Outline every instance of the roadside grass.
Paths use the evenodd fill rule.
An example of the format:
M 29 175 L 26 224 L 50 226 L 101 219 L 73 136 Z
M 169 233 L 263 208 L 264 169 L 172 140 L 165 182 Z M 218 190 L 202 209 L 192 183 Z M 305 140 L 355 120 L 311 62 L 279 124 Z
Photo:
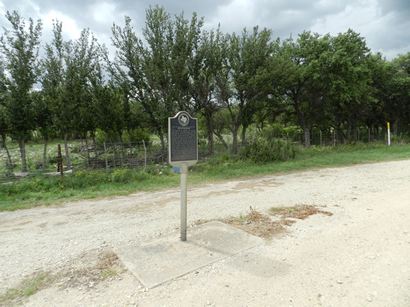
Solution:
M 312 205 L 295 205 L 297 206 L 289 207 L 274 207 L 270 208 L 269 213 L 274 216 L 278 216 L 284 219 L 290 218 L 295 219 L 305 219 L 310 216 L 313 215 L 317 214 L 321 214 L 329 216 L 333 215 L 331 212 L 318 209 L 318 208 Z
M 246 215 L 241 215 L 238 217 L 231 217 L 221 220 L 223 222 L 231 225 L 244 231 L 267 240 L 271 239 L 275 236 L 283 234 L 287 232 L 287 227 L 293 225 L 298 220 L 303 220 L 312 215 L 319 214 L 329 216 L 333 215 L 331 212 L 322 210 L 312 205 L 296 205 L 291 207 L 274 207 L 270 208 L 268 214 L 262 213 L 251 207 L 249 211 Z
M 101 282 L 108 281 L 116 278 L 125 271 L 124 267 L 115 253 L 109 250 L 99 252 L 92 251 L 85 255 L 87 258 L 81 257 L 76 259 L 76 263 L 72 263 L 58 271 L 54 272 L 39 272 L 31 275 L 25 278 L 14 287 L 10 288 L 0 295 L 0 306 L 6 306 L 23 305 L 26 299 L 40 291 L 57 285 L 60 289 L 71 288 L 78 288 L 89 289 Z
M 79 171 L 71 175 L 67 174 L 64 178 L 42 175 L 22 179 L 16 182 L 4 184 L 0 184 L 0 211 L 23 209 L 41 205 L 60 204 L 64 202 L 103 197 L 125 195 L 141 191 L 150 191 L 177 187 L 179 183 L 179 176 L 172 173 L 169 167 L 158 166 L 150 169 L 146 172 L 126 169 L 119 169 L 112 171 Z M 190 170 L 189 179 L 189 185 L 196 185 L 239 178 L 247 178 L 255 176 L 266 175 L 329 167 L 347 166 L 362 163 L 368 163 L 395 160 L 410 159 L 410 145 L 397 145 L 389 147 L 382 144 L 374 144 L 368 145 L 361 144 L 357 145 L 330 147 L 314 147 L 307 149 L 299 149 L 295 159 L 283 162 L 274 162 L 259 164 L 253 162 L 236 159 L 221 155 L 199 163 Z
M 39 291 L 47 287 L 54 282 L 54 276 L 48 272 L 40 272 L 24 279 L 15 287 L 6 291 L 5 293 L 0 295 L 0 306 L 8 306 L 14 303 L 21 303 L 21 300 L 28 297 L 33 295 Z

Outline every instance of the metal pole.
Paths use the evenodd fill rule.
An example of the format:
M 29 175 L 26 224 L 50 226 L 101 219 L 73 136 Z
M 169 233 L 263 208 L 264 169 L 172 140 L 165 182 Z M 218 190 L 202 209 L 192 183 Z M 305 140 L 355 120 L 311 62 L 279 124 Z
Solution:
M 181 235 L 180 237 L 181 241 L 186 241 L 187 227 L 187 184 L 188 166 L 186 165 L 182 165 L 181 168 L 181 222 L 181 226 L 180 224 Z
M 390 122 L 387 122 L 387 145 L 389 146 L 391 145 L 391 141 L 390 128 Z

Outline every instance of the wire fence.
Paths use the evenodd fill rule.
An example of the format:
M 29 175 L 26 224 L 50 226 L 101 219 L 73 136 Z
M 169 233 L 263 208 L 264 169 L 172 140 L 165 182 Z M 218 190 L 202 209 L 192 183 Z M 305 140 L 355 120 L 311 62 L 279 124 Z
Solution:
M 130 168 L 138 170 L 143 170 L 152 165 L 168 163 L 168 152 L 161 149 L 160 145 L 153 142 L 111 142 L 99 143 L 87 140 L 69 141 L 67 148 L 70 155 L 66 154 L 64 143 L 52 142 L 46 146 L 40 143 L 28 143 L 26 149 L 27 171 L 22 173 L 21 168 L 20 150 L 16 142 L 9 142 L 7 147 L 0 147 L 0 183 L 12 182 L 28 176 L 43 174 L 53 176 L 80 170 L 112 170 L 118 168 Z M 311 145 L 324 146 L 334 146 L 342 144 L 337 138 L 334 130 L 322 131 L 318 129 L 312 129 L 310 137 Z M 386 139 L 382 132 L 379 136 L 371 135 L 365 130 L 357 130 L 356 135 L 358 142 L 367 142 Z M 227 142 L 219 143 L 215 139 L 215 152 L 230 154 L 232 143 L 227 135 Z M 284 138 L 296 143 L 303 143 L 303 133 L 299 132 L 291 136 L 283 135 L 273 135 L 273 137 Z M 200 140 L 199 149 L 199 159 L 202 160 L 210 156 L 207 150 L 206 141 Z M 59 144 L 61 154 L 59 154 Z
M 20 179 L 27 176 L 43 174 L 50 175 L 57 175 L 78 170 L 97 169 L 102 169 L 111 170 L 117 168 L 131 168 L 144 170 L 148 165 L 166 163 L 167 159 L 167 153 L 162 150 L 160 146 L 143 141 L 139 142 L 126 143 L 122 142 L 112 143 L 104 143 L 100 144 L 86 142 L 81 140 L 70 142 L 67 147 L 68 151 L 67 155 L 64 144 L 58 143 L 48 144 L 47 148 L 42 144 L 27 144 L 26 149 L 27 171 L 22 173 L 21 168 L 21 161 L 20 150 L 16 143 L 11 143 L 5 148 L 0 148 L 0 182 L 7 182 Z

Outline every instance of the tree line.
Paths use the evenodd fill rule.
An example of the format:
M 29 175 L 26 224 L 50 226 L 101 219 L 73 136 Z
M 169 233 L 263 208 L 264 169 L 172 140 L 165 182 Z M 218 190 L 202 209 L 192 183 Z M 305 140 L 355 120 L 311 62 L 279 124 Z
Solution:
M 410 133 L 410 52 L 387 61 L 380 53 L 371 52 L 364 38 L 352 30 L 336 35 L 321 35 L 307 31 L 284 40 L 274 37 L 270 29 L 245 29 L 240 33 L 224 33 L 220 28 L 204 30 L 204 20 L 194 13 L 187 19 L 183 14 L 172 16 L 164 8 L 156 6 L 147 9 L 145 24 L 140 35 L 134 27 L 130 17 L 125 17 L 123 24 L 113 24 L 111 40 L 114 53 L 101 44 L 89 29 L 84 29 L 77 40 L 64 40 L 62 22 L 54 21 L 51 41 L 41 43 L 42 20 L 24 19 L 17 11 L 7 12 L 8 27 L 4 28 L 0 41 L 0 132 L 3 148 L 7 151 L 7 136 L 19 143 L 23 171 L 27 170 L 25 145 L 35 131 L 44 139 L 44 154 L 50 138 L 64 138 L 66 162 L 70 168 L 68 141 L 73 138 L 94 139 L 97 131 L 102 131 L 109 140 L 121 140 L 125 133 L 134 134 L 145 132 L 157 135 L 164 151 L 166 146 L 167 118 L 174 115 L 177 110 L 187 110 L 201 119 L 209 153 L 214 152 L 214 138 L 226 145 L 224 135 L 228 133 L 232 136 L 232 152 L 236 154 L 240 142 L 246 145 L 247 133 L 252 126 L 260 130 L 275 122 L 284 126 L 297 125 L 303 132 L 304 146 L 310 146 L 312 129 L 333 130 L 339 142 L 355 141 L 358 128 L 366 128 L 375 135 L 390 121 L 396 132 Z

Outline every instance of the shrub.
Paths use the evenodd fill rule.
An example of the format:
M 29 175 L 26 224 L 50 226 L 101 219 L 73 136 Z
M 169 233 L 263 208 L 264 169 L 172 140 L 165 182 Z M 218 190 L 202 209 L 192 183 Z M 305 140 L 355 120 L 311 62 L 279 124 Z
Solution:
M 148 178 L 150 176 L 147 173 L 130 169 L 115 169 L 111 174 L 111 181 L 115 183 L 128 183 L 134 181 L 140 181 Z
M 277 161 L 284 161 L 294 159 L 296 154 L 296 147 L 290 142 L 286 140 L 280 139 L 269 138 L 262 136 L 257 136 L 250 139 L 249 143 L 241 149 L 240 154 L 241 159 L 248 159 L 253 161 L 262 163 L 266 162 Z

